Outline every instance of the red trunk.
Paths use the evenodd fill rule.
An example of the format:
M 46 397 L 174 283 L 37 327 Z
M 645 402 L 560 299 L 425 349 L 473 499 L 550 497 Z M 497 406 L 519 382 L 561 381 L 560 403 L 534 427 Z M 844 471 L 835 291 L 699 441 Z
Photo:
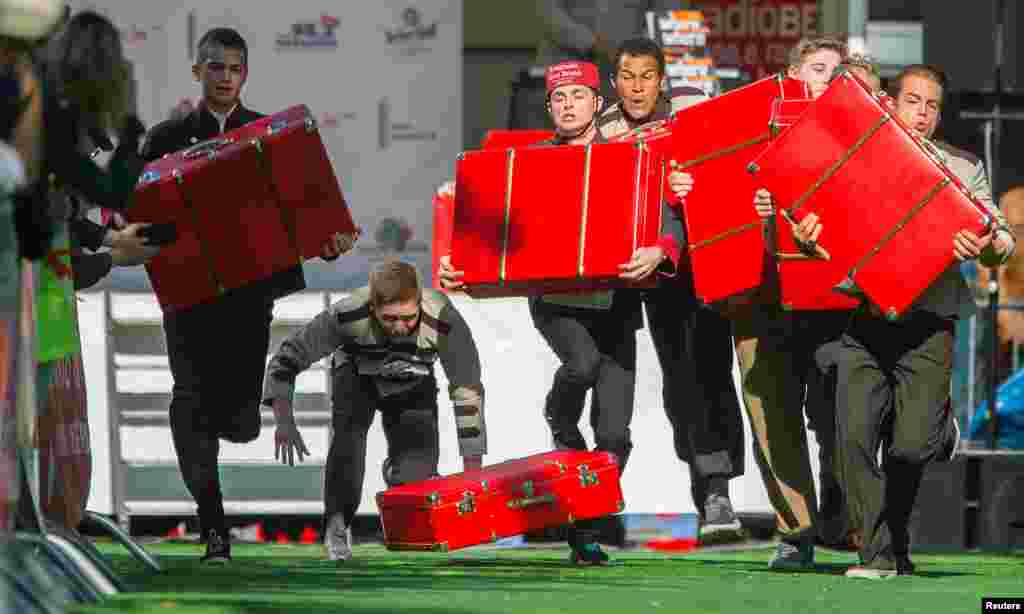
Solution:
M 760 186 L 745 171 L 747 164 L 763 151 L 772 137 L 770 126 L 774 100 L 778 98 L 809 98 L 804 82 L 775 75 L 680 111 L 673 118 L 671 127 L 673 138 L 671 157 L 679 163 L 679 169 L 694 176 L 694 189 L 686 197 L 683 209 L 696 292 L 699 299 L 709 304 L 747 292 L 761 285 L 765 278 L 765 246 L 762 223 L 753 206 L 754 191 Z
M 897 120 L 888 107 L 848 73 L 835 79 L 827 91 L 749 167 L 759 183 L 771 190 L 779 207 L 798 222 L 811 212 L 817 214 L 824 228 L 818 242 L 831 257 L 819 275 L 806 275 L 795 265 L 780 268 L 781 283 L 793 302 L 805 302 L 813 309 L 814 297 L 825 295 L 836 287 L 850 294 L 864 293 L 888 318 L 898 318 L 954 261 L 953 236 L 963 228 L 984 235 L 991 219 L 987 212 L 946 168 Z
M 153 162 L 144 171 L 127 216 L 134 222 L 174 223 L 178 238 L 147 265 L 150 280 L 164 312 L 182 309 L 243 287 L 269 286 L 266 291 L 277 298 L 303 288 L 301 265 L 304 260 L 319 256 L 321 247 L 334 232 L 351 233 L 356 229 L 311 115 L 305 106 L 295 106 Z
M 475 296 L 521 296 L 546 292 L 588 290 L 617 287 L 651 287 L 658 281 L 653 276 L 641 284 L 628 284 L 619 279 L 619 265 L 629 262 L 636 248 L 656 245 L 661 232 L 665 169 L 664 161 L 640 142 L 578 146 L 552 146 L 500 151 L 472 151 L 462 154 L 457 164 L 453 233 L 451 248 L 454 268 L 465 271 L 466 293 Z
M 579 520 L 597 518 L 622 511 L 624 507 L 617 461 L 611 453 L 559 450 L 508 461 L 478 470 L 391 488 L 377 495 L 387 546 L 389 550 L 455 550 L 537 530 L 559 526 Z

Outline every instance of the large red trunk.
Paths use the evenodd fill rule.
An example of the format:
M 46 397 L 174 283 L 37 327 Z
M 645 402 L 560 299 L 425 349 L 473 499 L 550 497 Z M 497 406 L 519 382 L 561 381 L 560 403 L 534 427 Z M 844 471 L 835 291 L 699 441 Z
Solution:
M 758 186 L 744 169 L 764 149 L 772 137 L 771 126 L 773 103 L 777 98 L 809 98 L 804 82 L 778 76 L 764 79 L 685 109 L 673 116 L 671 156 L 679 165 L 678 169 L 694 176 L 694 189 L 686 197 L 683 208 L 696 294 L 705 303 L 712 304 L 757 288 L 765 278 L 765 247 L 763 223 L 757 215 L 753 205 L 754 192 Z
M 559 526 L 579 520 L 597 518 L 622 511 L 624 507 L 618 466 L 614 455 L 606 452 L 590 452 L 559 450 L 508 461 L 477 470 L 390 488 L 377 496 L 387 548 L 393 550 L 455 550 L 537 530 Z
M 898 318 L 954 261 L 953 236 L 962 229 L 984 235 L 991 218 L 943 164 L 895 118 L 891 110 L 852 76 L 844 74 L 834 79 L 828 90 L 749 167 L 759 183 L 767 187 L 788 216 L 798 221 L 811 213 L 817 214 L 824 228 L 817 242 L 831 255 L 827 275 L 806 276 L 791 268 L 779 270 L 783 285 L 792 285 L 801 296 L 816 296 L 837 288 L 851 295 L 866 295 L 888 318 Z
M 178 239 L 163 249 L 147 266 L 151 283 L 164 312 L 182 309 L 243 289 L 276 298 L 303 289 L 302 262 L 319 255 L 322 246 L 334 232 L 349 233 L 356 229 L 313 119 L 306 106 L 295 106 L 158 160 L 146 166 L 127 214 L 131 222 L 174 223 Z
M 462 153 L 457 164 L 454 215 L 451 251 L 454 268 L 464 271 L 465 292 L 474 296 L 518 296 L 548 292 L 579 291 L 618 287 L 651 287 L 657 280 L 652 277 L 641 283 L 628 284 L 619 278 L 619 265 L 627 263 L 637 248 L 656 245 L 661 231 L 665 178 L 665 163 L 642 143 L 619 143 L 582 146 L 549 146 L 499 151 L 473 151 Z

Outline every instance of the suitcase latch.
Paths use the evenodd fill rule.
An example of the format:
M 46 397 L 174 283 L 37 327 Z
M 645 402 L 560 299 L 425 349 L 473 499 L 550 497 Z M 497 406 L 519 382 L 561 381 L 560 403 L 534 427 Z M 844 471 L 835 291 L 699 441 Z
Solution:
M 464 491 L 462 499 L 457 505 L 457 510 L 459 515 L 470 513 L 475 511 L 475 504 L 473 494 L 469 491 Z
M 506 505 L 511 509 L 521 509 L 534 505 L 553 504 L 556 500 L 554 495 L 549 493 L 545 495 L 535 496 L 534 483 L 528 480 L 522 484 L 522 491 L 525 496 L 521 498 L 509 500 Z
M 588 465 L 583 464 L 579 466 L 580 483 L 582 487 L 586 487 L 599 484 L 599 480 L 596 472 L 590 471 Z
M 553 460 L 548 460 L 543 463 L 548 464 L 555 465 L 559 471 L 559 475 L 565 474 L 566 470 L 566 466 L 562 462 Z

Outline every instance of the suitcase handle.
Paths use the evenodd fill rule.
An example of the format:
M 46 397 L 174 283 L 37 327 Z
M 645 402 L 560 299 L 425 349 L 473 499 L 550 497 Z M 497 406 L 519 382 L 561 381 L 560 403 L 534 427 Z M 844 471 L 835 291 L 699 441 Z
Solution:
M 205 155 L 212 157 L 215 152 L 225 147 L 234 141 L 229 138 L 219 138 L 202 142 L 187 149 L 182 154 L 185 159 L 193 159 Z
M 520 509 L 534 505 L 551 504 L 556 503 L 556 496 L 551 494 L 513 499 L 507 502 L 507 507 L 511 509 Z

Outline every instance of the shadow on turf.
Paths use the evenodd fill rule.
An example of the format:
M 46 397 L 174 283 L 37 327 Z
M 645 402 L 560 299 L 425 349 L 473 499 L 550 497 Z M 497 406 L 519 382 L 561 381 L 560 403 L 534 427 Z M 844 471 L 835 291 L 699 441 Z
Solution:
M 335 603 L 318 603 L 312 599 L 302 599 L 302 595 L 297 594 L 298 600 L 285 603 L 270 603 L 256 599 L 246 599 L 234 600 L 223 598 L 209 598 L 186 594 L 184 597 L 170 598 L 157 601 L 152 599 L 119 599 L 115 602 L 109 601 L 99 608 L 93 607 L 89 612 L 133 613 L 165 610 L 171 612 L 179 611 L 187 614 L 194 611 L 198 613 L 210 612 L 217 614 L 277 614 L 300 611 L 304 614 L 335 614 L 340 611 L 353 614 L 394 614 L 395 607 L 370 607 L 352 603 L 341 598 Z M 470 614 L 471 610 L 461 610 L 446 606 L 436 607 L 422 607 L 402 605 L 400 611 L 415 614 Z
M 842 575 L 854 564 L 850 563 L 816 563 L 813 570 L 798 572 L 789 572 L 775 571 L 768 568 L 767 563 L 748 561 L 730 561 L 699 559 L 689 559 L 707 565 L 726 567 L 736 571 L 765 573 L 776 575 L 784 575 L 788 573 L 796 573 L 830 575 Z M 913 577 L 932 578 L 943 578 L 973 576 L 978 574 L 967 573 L 952 571 L 928 571 L 916 570 Z

